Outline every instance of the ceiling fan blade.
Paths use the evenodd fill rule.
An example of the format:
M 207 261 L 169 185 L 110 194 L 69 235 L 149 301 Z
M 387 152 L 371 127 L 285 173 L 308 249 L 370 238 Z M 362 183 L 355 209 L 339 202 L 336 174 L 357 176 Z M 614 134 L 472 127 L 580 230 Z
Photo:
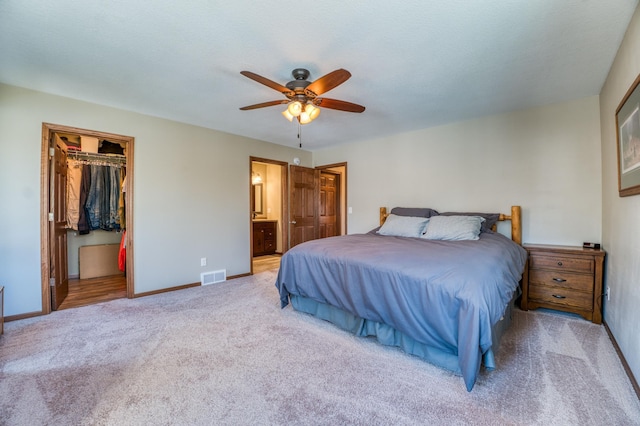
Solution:
M 250 110 L 255 109 L 272 106 L 283 104 L 286 104 L 290 101 L 286 100 L 279 100 L 275 101 L 271 101 L 247 106 L 239 108 L 241 110 Z
M 312 101 L 317 106 L 332 109 L 344 111 L 358 113 L 365 111 L 365 107 L 357 104 L 344 101 L 326 98 L 317 98 Z
M 334 88 L 343 83 L 351 77 L 351 73 L 349 71 L 342 69 L 338 69 L 318 79 L 305 88 L 305 93 L 307 96 L 314 97 L 318 96 Z
M 248 71 L 241 71 L 240 73 L 245 76 L 255 81 L 267 86 L 284 94 L 287 96 L 295 94 L 291 90 L 286 87 L 282 85 L 252 72 Z

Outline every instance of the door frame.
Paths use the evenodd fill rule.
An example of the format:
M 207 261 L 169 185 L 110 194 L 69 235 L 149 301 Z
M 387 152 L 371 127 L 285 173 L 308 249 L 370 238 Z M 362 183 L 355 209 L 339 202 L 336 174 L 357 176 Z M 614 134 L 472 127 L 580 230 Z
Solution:
M 120 142 L 125 142 L 127 146 L 126 153 L 127 177 L 125 199 L 125 215 L 127 219 L 126 238 L 126 268 L 127 298 L 133 298 L 135 294 L 134 282 L 133 257 L 134 245 L 133 218 L 134 146 L 134 137 L 103 132 L 49 123 L 42 123 L 41 165 L 40 173 L 41 177 L 41 197 L 40 201 L 41 215 L 41 278 L 42 300 L 42 314 L 49 314 L 51 310 L 51 294 L 49 280 L 51 268 L 50 259 L 50 246 L 49 237 L 50 233 L 49 210 L 49 202 L 52 189 L 50 183 L 51 164 L 49 153 L 50 141 L 54 133 L 63 133 L 85 135 Z
M 321 171 L 330 171 L 336 173 L 335 169 L 343 169 L 339 172 L 341 179 L 341 186 L 340 191 L 344 193 L 341 194 L 340 207 L 340 213 L 342 220 L 341 227 L 341 231 L 340 235 L 347 235 L 347 231 L 348 217 L 347 212 L 348 196 L 347 189 L 348 191 L 347 176 L 347 162 L 341 162 L 319 166 L 314 167 Z
M 249 187 L 248 191 L 249 197 L 249 236 L 250 274 L 253 275 L 253 220 L 251 208 L 253 204 L 253 187 L 251 179 L 251 175 L 253 162 L 265 163 L 280 166 L 281 170 L 281 215 L 280 220 L 282 231 L 282 255 L 289 249 L 288 220 L 289 215 L 288 186 L 288 162 L 259 157 L 249 156 L 249 162 L 248 181 Z

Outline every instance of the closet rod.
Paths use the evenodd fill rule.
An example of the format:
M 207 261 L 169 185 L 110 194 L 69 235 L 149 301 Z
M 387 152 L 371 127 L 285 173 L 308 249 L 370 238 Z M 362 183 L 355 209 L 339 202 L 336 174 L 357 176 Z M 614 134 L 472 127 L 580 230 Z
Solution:
M 80 151 L 68 150 L 68 158 L 79 160 L 94 160 L 113 163 L 124 164 L 126 163 L 126 156 L 124 155 L 113 154 L 93 153 L 84 151 Z

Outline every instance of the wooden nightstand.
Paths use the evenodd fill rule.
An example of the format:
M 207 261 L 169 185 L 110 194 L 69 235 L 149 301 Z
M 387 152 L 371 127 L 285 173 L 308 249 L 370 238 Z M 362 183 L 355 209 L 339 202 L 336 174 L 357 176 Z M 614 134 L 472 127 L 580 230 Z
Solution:
M 523 246 L 529 254 L 528 269 L 523 278 L 523 293 L 521 301 L 521 309 L 527 310 L 541 307 L 575 313 L 597 324 L 602 323 L 603 267 L 605 252 L 600 249 L 585 249 L 581 247 L 546 245 L 527 244 Z

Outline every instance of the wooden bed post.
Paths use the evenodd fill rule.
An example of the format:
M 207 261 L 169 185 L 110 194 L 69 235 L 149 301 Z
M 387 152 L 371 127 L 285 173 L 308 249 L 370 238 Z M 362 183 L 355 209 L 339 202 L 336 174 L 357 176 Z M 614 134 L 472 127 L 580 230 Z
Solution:
M 387 208 L 385 207 L 380 207 L 380 225 L 381 227 L 384 223 L 386 219 L 387 215 Z
M 521 216 L 521 206 L 511 206 L 511 226 L 512 240 L 518 244 L 522 246 L 522 239 Z

